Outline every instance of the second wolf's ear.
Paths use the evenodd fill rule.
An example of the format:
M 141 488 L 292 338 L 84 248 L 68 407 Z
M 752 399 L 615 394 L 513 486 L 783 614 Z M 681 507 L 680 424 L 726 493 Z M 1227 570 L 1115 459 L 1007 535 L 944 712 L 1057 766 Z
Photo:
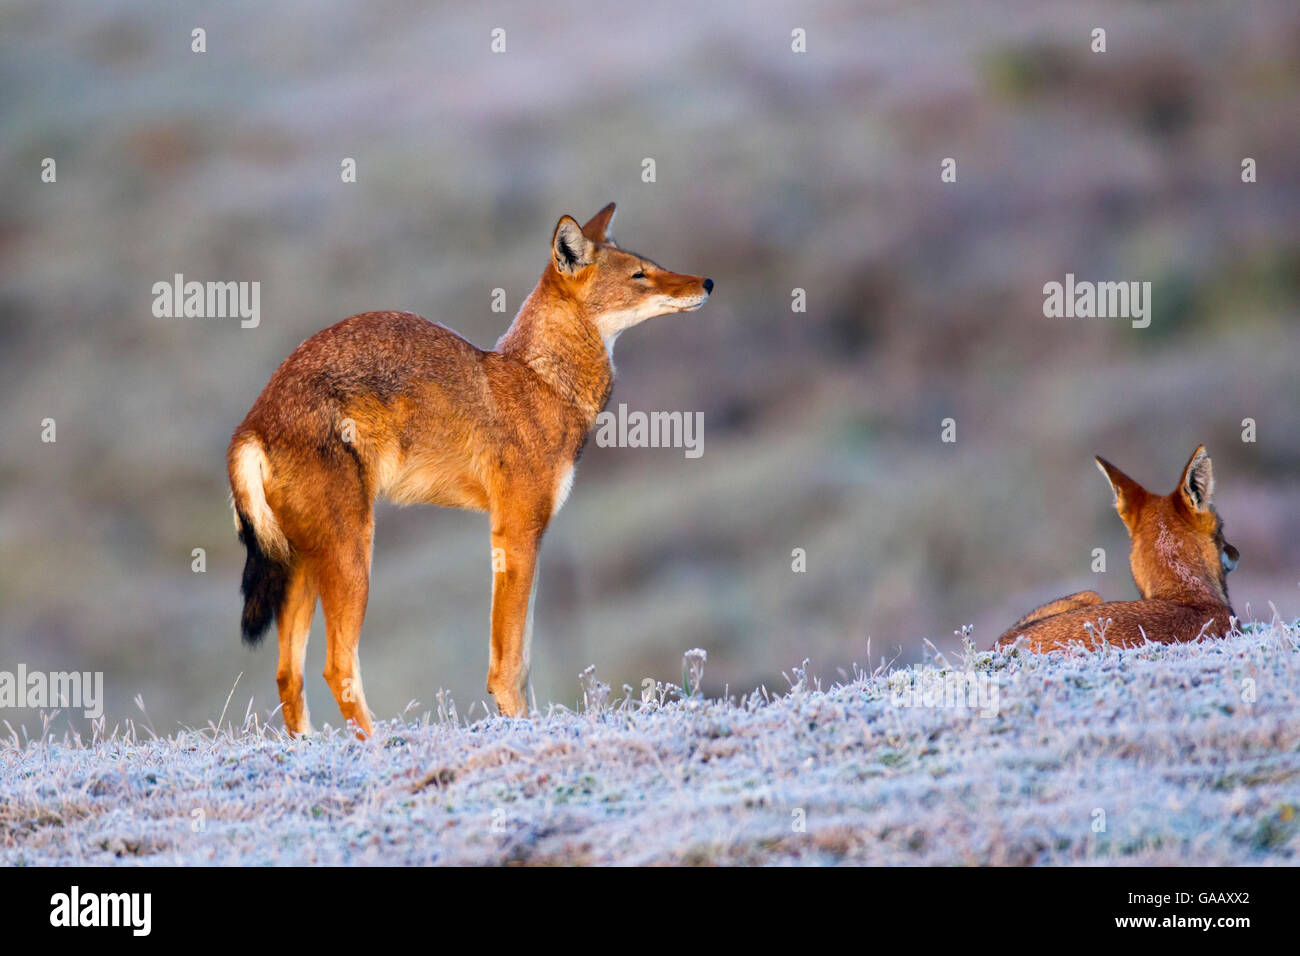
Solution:
M 611 202 L 591 218 L 582 228 L 583 234 L 593 242 L 608 242 L 613 245 L 613 240 L 608 237 L 608 230 L 616 211 L 615 203 Z
M 1186 504 L 1194 511 L 1203 512 L 1208 510 L 1212 502 L 1214 491 L 1214 480 L 1211 460 L 1203 445 L 1199 445 L 1185 467 L 1178 491 Z
M 559 220 L 554 233 L 552 244 L 554 265 L 559 272 L 567 276 L 575 275 L 594 260 L 594 245 L 583 233 L 576 220 L 566 215 Z
M 1127 527 L 1131 530 L 1139 509 L 1146 495 L 1145 489 L 1114 466 L 1100 457 L 1095 457 L 1099 469 L 1110 484 L 1114 497 L 1114 505 L 1119 515 Z

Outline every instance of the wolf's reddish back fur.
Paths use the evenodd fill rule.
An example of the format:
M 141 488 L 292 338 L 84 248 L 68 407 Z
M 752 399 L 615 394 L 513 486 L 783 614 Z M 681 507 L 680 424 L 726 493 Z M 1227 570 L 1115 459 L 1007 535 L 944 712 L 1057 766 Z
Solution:
M 1114 645 L 1131 646 L 1148 640 L 1165 643 L 1194 640 L 1205 635 L 1224 635 L 1230 628 L 1234 613 L 1228 599 L 1226 575 L 1237 564 L 1238 552 L 1224 540 L 1221 521 L 1213 506 L 1214 479 L 1211 461 L 1203 446 L 1198 446 L 1185 468 L 1177 489 L 1167 495 L 1154 495 L 1100 457 L 1096 462 L 1112 486 L 1116 508 L 1132 539 L 1130 566 L 1142 600 L 1106 603 L 1095 591 L 1077 592 L 1031 611 L 998 639 L 994 646 L 1005 647 L 1023 637 L 1031 650 L 1042 651 L 1060 649 L 1079 641 L 1088 645 L 1104 640 Z
M 301 674 L 309 626 L 318 597 L 324 610 L 327 647 L 325 675 L 345 717 L 369 734 L 372 724 L 361 686 L 357 648 L 368 596 L 374 501 L 381 496 L 402 504 L 425 503 L 490 512 L 493 580 L 488 686 L 502 712 L 513 717 L 525 712 L 531 592 L 540 537 L 568 492 L 579 453 L 613 386 L 612 343 L 621 331 L 655 315 L 696 310 L 708 297 L 713 281 L 668 271 L 615 245 L 606 234 L 615 209 L 611 203 L 583 227 L 566 215 L 552 237 L 552 261 L 494 351 L 479 349 L 445 326 L 406 313 L 380 312 L 355 315 L 306 339 L 277 369 L 230 442 L 228 463 L 240 536 L 248 549 L 243 628 L 246 641 L 255 644 L 273 617 L 279 625 L 280 655 L 277 677 L 286 725 L 295 734 L 309 729 Z

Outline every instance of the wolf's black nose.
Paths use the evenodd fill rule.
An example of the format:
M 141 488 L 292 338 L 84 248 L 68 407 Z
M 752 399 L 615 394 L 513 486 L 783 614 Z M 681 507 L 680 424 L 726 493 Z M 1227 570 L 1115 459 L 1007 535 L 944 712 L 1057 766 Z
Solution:
M 711 293 L 714 286 L 713 280 L 710 278 L 706 278 L 703 282 L 703 286 L 706 292 L 707 293 Z

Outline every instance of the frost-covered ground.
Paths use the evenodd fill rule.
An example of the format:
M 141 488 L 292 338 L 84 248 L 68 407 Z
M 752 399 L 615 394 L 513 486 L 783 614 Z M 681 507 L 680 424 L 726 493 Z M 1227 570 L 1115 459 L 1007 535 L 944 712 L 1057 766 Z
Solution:
M 0 751 L 0 864 L 524 863 L 723 864 L 773 863 L 972 864 L 1078 863 L 1295 864 L 1300 854 L 1300 627 L 1273 623 L 1219 641 L 1062 656 L 978 653 L 819 689 L 795 670 L 788 692 L 722 701 L 691 698 L 663 687 L 654 702 L 604 704 L 604 687 L 587 675 L 588 712 L 556 711 L 531 721 L 483 720 L 466 727 L 448 703 L 422 721 L 386 721 L 369 744 L 334 731 L 291 742 L 250 716 L 241 728 L 184 732 L 162 740 L 130 727 L 98 742 L 12 743 Z M 948 701 L 909 691 L 945 689 Z

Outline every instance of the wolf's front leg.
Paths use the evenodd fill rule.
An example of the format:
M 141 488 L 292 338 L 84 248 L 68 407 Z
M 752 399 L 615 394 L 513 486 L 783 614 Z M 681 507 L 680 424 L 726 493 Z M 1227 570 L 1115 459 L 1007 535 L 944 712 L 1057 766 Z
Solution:
M 525 715 L 526 647 L 532 591 L 541 531 L 534 522 L 494 515 L 492 537 L 493 598 L 492 602 L 490 660 L 487 687 L 503 716 L 517 717 Z

